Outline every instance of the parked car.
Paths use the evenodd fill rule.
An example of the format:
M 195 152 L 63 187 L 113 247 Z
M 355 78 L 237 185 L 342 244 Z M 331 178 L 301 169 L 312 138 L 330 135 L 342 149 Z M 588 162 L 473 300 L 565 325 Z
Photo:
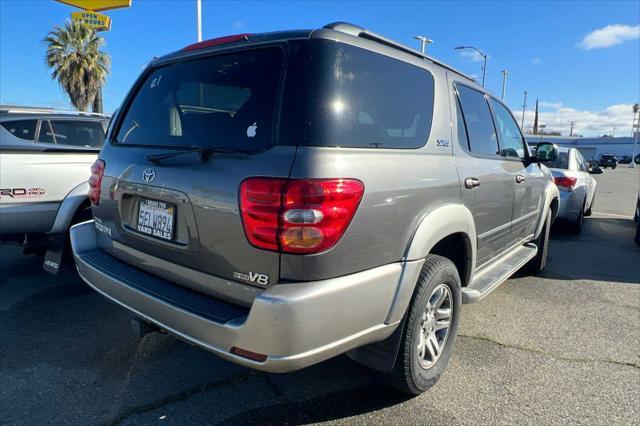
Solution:
M 625 155 L 620 157 L 618 163 L 621 164 L 630 164 L 632 161 L 632 156 L 628 155 Z
M 68 230 L 71 224 L 90 218 L 88 168 L 95 160 L 105 137 L 108 117 L 100 114 L 61 112 L 49 109 L 7 106 L 0 106 L 0 242 L 16 242 L 23 245 L 25 252 L 45 254 L 44 266 L 47 271 L 54 273 L 58 271 Z
M 569 229 L 578 235 L 582 230 L 585 216 L 590 216 L 592 211 L 595 199 L 596 180 L 590 175 L 595 174 L 601 174 L 602 170 L 596 166 L 590 169 L 588 163 L 577 148 L 557 147 L 558 155 L 556 159 L 545 164 L 550 169 L 560 193 L 560 203 L 558 213 L 558 218 L 568 225 Z
M 477 302 L 525 265 L 534 274 L 546 265 L 549 228 L 558 211 L 559 194 L 549 170 L 539 162 L 554 159 L 558 151 L 550 144 L 541 144 L 533 157 L 510 110 L 496 97 L 455 69 L 377 34 L 351 24 L 335 23 L 316 30 L 233 36 L 205 41 L 153 61 L 143 72 L 116 115 L 90 180 L 94 220 L 72 227 L 72 244 L 79 274 L 94 289 L 147 321 L 233 362 L 258 370 L 277 372 L 297 370 L 346 352 L 358 361 L 386 374 L 387 381 L 408 394 L 419 394 L 433 385 L 443 373 L 452 352 L 463 304 Z
M 602 154 L 599 159 L 598 162 L 598 166 L 605 168 L 612 167 L 610 168 L 614 169 L 617 167 L 617 163 L 618 163 L 617 159 L 614 155 L 608 154 Z
M 635 157 L 634 161 L 636 164 L 640 164 L 640 154 L 639 154 Z

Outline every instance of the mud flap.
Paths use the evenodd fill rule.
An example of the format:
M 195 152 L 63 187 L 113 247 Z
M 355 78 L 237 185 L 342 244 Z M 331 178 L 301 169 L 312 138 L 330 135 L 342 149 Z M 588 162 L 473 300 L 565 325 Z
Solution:
M 62 259 L 66 242 L 66 232 L 63 235 L 57 236 L 53 240 L 45 253 L 43 264 L 43 269 L 47 272 L 55 275 L 58 273 L 61 266 Z
M 348 357 L 381 373 L 388 373 L 392 371 L 395 365 L 401 342 L 407 315 L 405 314 L 398 327 L 389 337 L 382 341 L 369 344 L 352 350 L 346 353 Z

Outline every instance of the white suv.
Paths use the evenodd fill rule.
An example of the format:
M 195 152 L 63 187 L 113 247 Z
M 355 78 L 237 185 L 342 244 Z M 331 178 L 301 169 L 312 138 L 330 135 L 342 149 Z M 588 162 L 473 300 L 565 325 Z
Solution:
M 44 266 L 47 271 L 54 273 L 58 271 L 68 229 L 70 225 L 90 216 L 88 195 L 90 168 L 104 140 L 109 117 L 101 114 L 66 112 L 37 108 L 0 106 L 0 242 L 17 242 L 23 245 L 26 253 L 46 253 Z

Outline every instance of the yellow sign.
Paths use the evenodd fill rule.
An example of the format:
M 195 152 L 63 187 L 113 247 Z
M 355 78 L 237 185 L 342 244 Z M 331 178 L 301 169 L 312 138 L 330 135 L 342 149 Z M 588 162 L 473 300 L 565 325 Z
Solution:
M 103 15 L 95 12 L 89 11 L 82 11 L 80 12 L 72 12 L 71 16 L 73 21 L 80 21 L 84 25 L 96 31 L 106 31 L 110 30 L 111 26 L 111 20 L 109 16 Z
M 56 0 L 58 2 L 77 7 L 84 10 L 97 11 L 101 11 L 113 9 L 120 8 L 130 7 L 132 0 Z

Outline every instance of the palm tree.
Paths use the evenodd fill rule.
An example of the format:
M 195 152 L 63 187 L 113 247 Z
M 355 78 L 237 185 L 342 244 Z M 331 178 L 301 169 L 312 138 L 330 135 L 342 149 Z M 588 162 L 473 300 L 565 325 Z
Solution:
M 87 111 L 94 101 L 109 72 L 110 64 L 110 55 L 100 50 L 105 40 L 97 35 L 95 31 L 83 25 L 79 21 L 67 21 L 63 27 L 57 26 L 43 39 L 47 46 L 45 58 L 47 66 L 51 69 L 51 78 L 57 81 L 69 97 L 71 102 L 78 110 Z

